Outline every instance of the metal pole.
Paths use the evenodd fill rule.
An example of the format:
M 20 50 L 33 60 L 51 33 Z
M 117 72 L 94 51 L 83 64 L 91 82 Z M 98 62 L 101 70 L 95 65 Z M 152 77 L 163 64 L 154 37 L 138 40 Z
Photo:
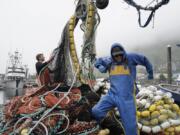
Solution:
M 167 67 L 168 79 L 168 83 L 171 84 L 172 84 L 172 63 L 171 54 L 172 56 L 171 51 L 171 47 L 169 44 L 167 47 Z

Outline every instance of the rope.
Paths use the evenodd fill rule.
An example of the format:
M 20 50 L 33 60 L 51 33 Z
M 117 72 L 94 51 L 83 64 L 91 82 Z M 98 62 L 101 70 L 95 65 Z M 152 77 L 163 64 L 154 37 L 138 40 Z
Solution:
M 50 113 L 53 109 L 57 107 L 57 106 L 69 93 L 73 86 L 75 82 L 77 73 L 78 73 L 78 68 L 73 79 L 73 81 L 71 85 L 71 86 L 68 91 L 56 104 L 49 110 L 45 112 L 45 113 L 36 123 L 30 130 L 28 134 L 30 134 L 36 127 L 39 123 L 40 122 L 43 120 L 46 115 L 48 115 L 48 113 Z
M 44 96 L 53 91 L 54 91 L 60 87 L 61 83 L 57 83 L 59 84 L 53 89 L 43 94 L 42 96 Z
M 16 127 L 19 122 L 20 122 L 24 119 L 30 118 L 32 117 L 27 116 L 20 118 L 15 124 L 13 130 L 13 134 L 16 135 L 16 133 L 19 133 L 16 131 Z
M 5 128 L 9 127 L 7 126 L 11 124 L 10 123 L 12 122 L 12 120 L 8 122 L 4 125 L 4 126 L 2 130 L 7 130 Z
M 97 126 L 89 131 L 85 131 L 85 133 L 81 133 L 77 135 L 87 135 L 92 133 L 98 130 L 99 128 L 98 124 Z
M 43 120 L 51 116 L 54 116 L 59 115 L 65 117 L 67 120 L 67 124 L 65 129 L 61 131 L 56 133 L 57 134 L 61 134 L 65 132 L 68 128 L 70 123 L 70 121 L 68 117 L 62 113 L 53 113 L 55 114 L 51 114 L 45 117 Z
M 26 117 L 33 117 L 43 112 L 46 108 L 44 107 L 42 107 L 38 109 L 39 110 L 34 113 L 28 114 L 20 114 L 21 116 Z
M 151 20 L 155 13 L 155 10 L 151 11 L 150 15 L 149 16 L 144 25 L 142 25 L 141 18 L 141 14 L 140 9 L 137 9 L 139 17 L 138 19 L 139 25 L 139 26 L 144 28 L 145 27 L 149 24 Z
M 150 6 L 154 1 L 155 1 L 157 0 L 153 0 L 147 4 L 146 7 L 146 8 Z
M 136 8 L 137 9 L 139 18 L 138 19 L 139 26 L 143 28 L 147 26 L 150 22 L 151 21 L 153 16 L 154 16 L 156 10 L 160 8 L 162 6 L 168 4 L 170 0 L 160 0 L 162 1 L 158 3 L 158 2 L 157 0 L 157 4 L 153 6 L 149 6 L 156 0 L 152 0 L 149 4 L 144 7 L 140 5 L 139 5 L 135 2 L 132 0 L 124 0 L 127 4 L 132 6 Z M 149 16 L 144 25 L 142 25 L 141 20 L 141 15 L 140 10 L 152 11 L 151 12 Z
M 41 122 L 38 123 L 45 129 L 46 133 L 46 135 L 48 135 L 48 130 L 46 126 Z M 33 123 L 36 123 L 38 121 L 33 121 Z M 29 134 L 29 133 L 28 132 L 28 134 Z

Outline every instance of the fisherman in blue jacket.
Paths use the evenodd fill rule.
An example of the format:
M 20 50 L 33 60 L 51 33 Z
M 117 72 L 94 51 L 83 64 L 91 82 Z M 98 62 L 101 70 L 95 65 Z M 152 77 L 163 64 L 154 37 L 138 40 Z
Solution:
M 95 65 L 95 66 L 100 72 L 104 73 L 109 72 L 110 85 L 110 89 L 106 95 L 102 97 L 98 103 L 92 108 L 92 114 L 95 119 L 100 123 L 102 122 L 106 115 L 109 110 L 115 107 L 117 107 L 120 114 L 123 128 L 125 135 L 138 135 L 138 131 L 136 115 L 135 91 L 136 85 L 135 87 L 136 73 L 136 66 L 139 65 L 145 66 L 148 74 L 148 79 L 153 79 L 153 70 L 152 65 L 149 61 L 145 56 L 133 53 L 128 53 L 124 50 L 123 46 L 118 43 L 114 43 L 111 48 L 111 57 L 106 57 L 97 59 Z

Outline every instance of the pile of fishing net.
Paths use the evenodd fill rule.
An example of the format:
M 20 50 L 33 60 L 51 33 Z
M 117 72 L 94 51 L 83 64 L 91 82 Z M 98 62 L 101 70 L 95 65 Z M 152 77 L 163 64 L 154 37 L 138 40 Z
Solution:
M 50 86 L 45 86 L 38 88 L 32 88 L 27 91 L 25 95 L 12 98 L 3 108 L 3 118 L 1 118 L 0 127 L 0 135 L 13 135 L 17 134 L 22 135 L 29 135 L 27 134 L 36 135 L 52 135 L 56 134 L 73 135 L 84 135 L 82 134 L 91 135 L 118 135 L 123 133 L 121 125 L 119 120 L 121 116 L 119 114 L 116 108 L 110 111 L 107 116 L 103 121 L 100 126 L 97 123 L 92 117 L 90 111 L 93 106 L 99 101 L 100 97 L 107 93 L 110 87 L 110 83 L 106 80 L 102 80 L 97 82 L 93 89 L 96 91 L 92 91 L 88 85 L 83 85 L 79 87 L 75 87 L 71 88 L 68 86 L 61 84 Z M 136 95 L 137 105 L 137 109 L 138 125 L 141 135 L 180 135 L 180 110 L 179 106 L 175 103 L 171 93 L 165 92 L 162 91 L 153 86 L 143 87 L 139 88 L 140 92 Z
M 180 135 L 180 110 L 179 106 L 175 103 L 171 93 L 162 91 L 153 86 L 148 86 L 150 87 L 144 87 L 140 88 L 140 92 L 138 93 L 136 97 L 137 99 L 137 107 L 138 111 L 137 112 L 138 122 L 138 126 L 141 131 L 148 134 L 167 135 Z
M 12 98 L 3 108 L 3 118 L 0 124 L 0 135 L 13 135 L 17 134 L 22 135 L 26 135 L 30 134 L 35 135 L 47 135 L 62 134 L 67 135 L 65 134 L 71 135 L 84 134 L 91 135 L 98 134 L 99 126 L 96 121 L 92 119 L 89 111 L 92 107 L 100 99 L 97 95 L 91 91 L 89 87 L 85 85 L 80 87 L 70 89 L 70 87 L 59 84 L 54 86 L 48 87 L 49 86 L 44 86 L 40 88 L 29 89 L 25 95 Z
M 141 135 L 180 135 L 180 109 L 179 105 L 175 103 L 171 93 L 162 91 L 156 87 L 154 86 L 150 86 L 146 87 L 140 87 L 139 89 L 139 93 L 136 95 L 137 109 L 138 126 Z M 94 87 L 95 90 L 97 90 L 97 94 L 99 92 L 103 95 L 107 93 L 110 87 L 110 83 L 107 81 L 99 81 Z M 118 108 L 115 108 L 116 112 L 115 115 L 117 119 L 120 119 L 120 115 L 117 109 Z

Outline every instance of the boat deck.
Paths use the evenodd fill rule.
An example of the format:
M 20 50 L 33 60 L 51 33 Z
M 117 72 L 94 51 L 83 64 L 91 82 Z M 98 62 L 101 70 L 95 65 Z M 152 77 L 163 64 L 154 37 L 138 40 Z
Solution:
M 180 86 L 178 85 L 163 84 L 160 84 L 159 87 L 162 91 L 168 92 L 172 93 L 172 95 L 176 103 L 178 103 L 180 106 Z

